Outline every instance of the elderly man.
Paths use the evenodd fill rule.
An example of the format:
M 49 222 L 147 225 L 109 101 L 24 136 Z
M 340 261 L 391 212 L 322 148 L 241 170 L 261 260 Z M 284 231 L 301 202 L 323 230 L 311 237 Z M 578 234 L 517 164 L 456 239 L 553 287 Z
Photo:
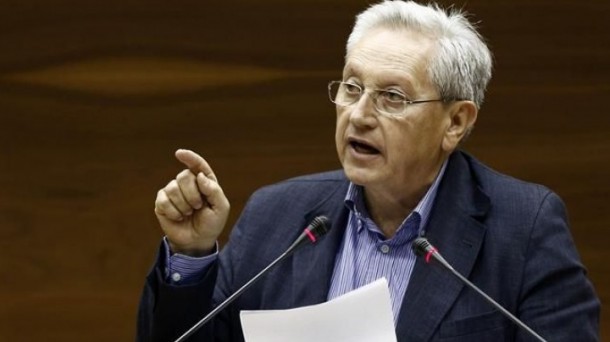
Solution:
M 337 116 L 335 141 L 343 170 L 295 178 L 260 189 L 249 200 L 224 249 L 218 254 L 216 242 L 226 223 L 230 206 L 209 164 L 193 151 L 179 150 L 175 155 L 187 168 L 157 194 L 155 211 L 165 236 L 157 262 L 146 283 L 139 312 L 138 339 L 172 341 L 276 258 L 316 215 L 329 216 L 334 228 L 316 247 L 304 247 L 275 268 L 193 336 L 193 341 L 244 341 L 239 322 L 239 310 L 293 308 L 327 301 L 383 277 L 388 280 L 398 341 L 467 341 L 528 340 L 532 337 L 510 321 L 452 275 L 418 261 L 410 246 L 415 237 L 426 236 L 455 268 L 548 341 L 595 341 L 598 337 L 599 302 L 581 264 L 570 235 L 563 203 L 554 193 L 542 186 L 526 183 L 495 172 L 456 148 L 473 128 L 492 71 L 490 52 L 464 14 L 456 10 L 448 13 L 434 5 L 424 6 L 413 2 L 385 1 L 361 13 L 349 38 L 342 80 L 329 82 L 330 100 L 336 104 Z

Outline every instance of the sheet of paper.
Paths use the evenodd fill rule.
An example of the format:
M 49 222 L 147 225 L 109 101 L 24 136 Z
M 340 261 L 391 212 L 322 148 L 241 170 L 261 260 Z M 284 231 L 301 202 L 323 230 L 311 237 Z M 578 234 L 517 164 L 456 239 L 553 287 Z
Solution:
M 382 278 L 370 284 L 322 304 L 292 309 L 282 310 L 242 311 L 240 316 L 246 342 L 360 342 L 397 342 L 389 292 L 386 279 Z

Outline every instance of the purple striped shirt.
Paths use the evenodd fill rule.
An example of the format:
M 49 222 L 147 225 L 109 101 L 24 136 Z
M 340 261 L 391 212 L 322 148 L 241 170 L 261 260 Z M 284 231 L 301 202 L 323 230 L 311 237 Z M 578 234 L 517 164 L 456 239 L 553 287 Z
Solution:
M 382 232 L 369 216 L 364 203 L 363 188 L 351 183 L 345 199 L 345 204 L 350 211 L 346 231 L 335 262 L 335 266 L 328 295 L 329 300 L 349 292 L 383 277 L 388 281 L 395 324 L 396 323 L 416 259 L 410 243 L 414 238 L 423 233 L 427 222 L 437 193 L 438 185 L 446 167 L 445 163 L 432 185 L 413 211 L 408 215 L 392 238 L 386 239 Z
M 205 272 L 208 268 L 218 257 L 218 243 L 216 243 L 215 253 L 204 257 L 192 257 L 185 255 L 176 253 L 174 254 L 170 253 L 169 243 L 167 241 L 167 237 L 162 238 L 165 251 L 165 276 L 167 281 L 175 285 L 185 285 L 195 283 Z

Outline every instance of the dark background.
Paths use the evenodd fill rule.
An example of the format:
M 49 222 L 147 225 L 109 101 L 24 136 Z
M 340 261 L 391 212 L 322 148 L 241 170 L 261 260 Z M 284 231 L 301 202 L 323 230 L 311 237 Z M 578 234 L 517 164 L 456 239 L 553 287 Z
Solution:
M 78 0 L 0 0 L 0 341 L 132 341 L 139 293 L 161 237 L 153 212 L 155 193 L 182 169 L 172 156 L 175 148 L 191 148 L 203 154 L 215 169 L 232 204 L 230 223 L 234 222 L 249 194 L 260 186 L 292 176 L 339 167 L 334 148 L 334 108 L 327 99 L 326 83 L 340 77 L 345 43 L 355 15 L 366 7 L 368 1 L 312 0 L 172 1 Z M 464 147 L 497 170 L 551 187 L 567 202 L 574 238 L 603 303 L 610 297 L 610 209 L 607 204 L 610 193 L 610 119 L 607 109 L 610 86 L 610 1 L 529 0 L 456 2 L 473 14 L 496 57 L 495 72 L 475 131 Z M 602 317 L 602 335 L 610 337 L 610 317 Z

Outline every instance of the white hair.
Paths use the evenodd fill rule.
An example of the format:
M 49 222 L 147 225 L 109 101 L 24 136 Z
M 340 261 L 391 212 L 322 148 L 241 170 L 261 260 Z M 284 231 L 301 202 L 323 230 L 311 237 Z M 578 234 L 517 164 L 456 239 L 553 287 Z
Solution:
M 422 5 L 412 1 L 395 1 L 387 0 L 368 8 L 357 16 L 356 22 L 347 42 L 347 53 L 372 29 L 382 27 L 393 29 L 405 29 L 424 34 L 430 37 L 436 41 L 436 54 L 432 57 L 428 69 L 428 75 L 443 99 L 452 100 L 472 100 L 479 109 L 483 103 L 485 90 L 491 77 L 492 67 L 492 60 L 491 53 L 473 24 L 468 21 L 466 13 L 458 9 L 443 10 L 436 4 Z

